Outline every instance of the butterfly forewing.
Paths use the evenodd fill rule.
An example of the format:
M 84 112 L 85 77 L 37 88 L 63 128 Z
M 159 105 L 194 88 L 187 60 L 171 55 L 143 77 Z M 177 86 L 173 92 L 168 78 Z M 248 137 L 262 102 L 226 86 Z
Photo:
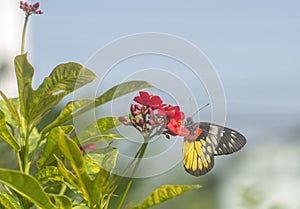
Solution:
M 189 173 L 195 176 L 203 175 L 210 171 L 214 165 L 214 156 L 218 155 L 229 154 L 235 152 L 239 150 L 245 145 L 246 141 L 245 137 L 237 131 L 214 124 L 209 123 L 205 122 L 199 123 L 191 123 L 186 126 L 189 128 L 191 135 L 184 138 L 183 152 L 184 164 L 185 170 Z M 197 131 L 201 130 L 201 135 L 196 135 Z
M 218 125 L 205 122 L 200 122 L 199 127 L 211 138 L 214 145 L 214 154 L 215 156 L 219 155 L 230 154 L 236 152 L 242 148 L 246 143 L 246 138 L 240 133 L 232 129 L 221 126 Z

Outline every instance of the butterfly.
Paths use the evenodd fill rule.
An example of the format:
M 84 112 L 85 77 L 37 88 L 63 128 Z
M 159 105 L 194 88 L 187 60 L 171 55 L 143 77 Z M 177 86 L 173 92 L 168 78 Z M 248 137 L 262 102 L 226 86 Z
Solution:
M 190 134 L 184 138 L 184 142 L 182 151 L 183 153 L 183 161 L 185 170 L 190 174 L 194 176 L 199 176 L 203 175 L 207 173 L 213 168 L 214 164 L 214 156 L 229 154 L 236 152 L 242 148 L 246 143 L 246 138 L 240 133 L 232 129 L 228 128 L 215 124 L 207 122 L 193 122 L 192 118 L 187 118 L 185 123 L 185 127 L 189 129 Z

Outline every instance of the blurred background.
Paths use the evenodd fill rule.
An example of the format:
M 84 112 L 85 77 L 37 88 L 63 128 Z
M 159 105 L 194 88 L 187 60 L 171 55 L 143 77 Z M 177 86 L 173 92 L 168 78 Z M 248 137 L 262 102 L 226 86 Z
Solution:
M 194 0 L 186 2 L 172 1 L 140 1 L 136 0 L 119 2 L 109 1 L 77 1 L 41 0 L 41 8 L 46 14 L 31 17 L 29 27 L 26 49 L 29 53 L 29 59 L 35 68 L 34 85 L 38 86 L 41 81 L 57 64 L 72 61 L 84 64 L 97 50 L 112 41 L 123 36 L 143 32 L 159 32 L 172 34 L 183 38 L 193 43 L 205 53 L 213 64 L 223 84 L 227 102 L 227 118 L 226 125 L 242 132 L 248 139 L 247 145 L 239 152 L 232 155 L 217 158 L 215 168 L 208 174 L 202 177 L 193 177 L 185 173 L 181 164 L 164 174 L 153 178 L 140 179 L 135 182 L 127 203 L 134 204 L 145 198 L 152 190 L 162 184 L 174 183 L 179 184 L 202 184 L 203 188 L 189 192 L 154 208 L 225 209 L 300 209 L 300 136 L 300 58 L 300 2 L 296 0 L 239 1 L 235 0 L 222 1 L 212 1 Z M 0 0 L 0 86 L 10 97 L 17 96 L 12 64 L 15 54 L 19 52 L 23 14 L 18 8 L 20 2 L 13 0 Z M 9 161 L 1 157 L 1 166 L 10 167 Z M 2 143 L 0 150 L 3 155 L 7 154 Z

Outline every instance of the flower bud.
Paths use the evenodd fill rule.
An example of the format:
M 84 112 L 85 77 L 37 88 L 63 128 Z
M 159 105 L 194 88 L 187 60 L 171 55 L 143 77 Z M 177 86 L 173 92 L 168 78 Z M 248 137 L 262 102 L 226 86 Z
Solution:
M 141 110 L 141 106 L 139 104 L 135 104 L 135 108 L 138 110 Z
M 119 119 L 119 121 L 125 125 L 129 125 L 129 123 L 125 117 L 123 116 L 121 116 L 117 119 Z
M 141 125 L 144 124 L 144 119 L 142 117 L 139 121 L 140 126 Z
M 32 6 L 34 10 L 37 10 L 38 9 L 40 5 L 38 1 L 37 3 L 33 4 Z
M 154 125 L 155 124 L 154 120 L 150 119 L 147 121 L 150 125 Z

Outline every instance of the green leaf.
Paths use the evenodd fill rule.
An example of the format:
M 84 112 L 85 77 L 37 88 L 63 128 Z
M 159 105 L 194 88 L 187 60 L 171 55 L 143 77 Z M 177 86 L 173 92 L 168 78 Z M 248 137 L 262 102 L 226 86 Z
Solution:
M 32 76 L 33 77 L 34 70 L 31 64 L 28 62 L 27 58 L 27 54 L 28 53 L 16 56 L 14 63 L 15 63 L 15 70 L 17 79 L 19 95 L 20 103 L 21 114 L 27 119 L 29 118 L 28 112 L 30 109 L 30 102 L 33 101 Z
M 124 136 L 119 135 L 117 134 L 111 133 L 109 134 L 105 134 L 94 136 L 90 136 L 89 138 L 85 138 L 83 137 L 77 138 L 80 142 L 80 144 L 84 145 L 93 143 L 98 141 L 113 140 L 117 140 L 124 139 Z
M 81 100 L 73 101 L 69 102 L 60 113 L 58 117 L 50 124 L 42 130 L 42 134 L 44 135 L 50 131 L 52 129 L 58 126 L 63 124 L 68 121 L 72 119 L 72 117 L 73 111 L 81 108 L 84 107 L 88 110 L 93 108 L 94 107 L 94 100 L 90 99 L 83 99 L 85 100 Z
M 83 67 L 79 64 L 70 62 L 71 63 L 61 64 L 56 67 L 49 76 L 45 78 L 41 85 L 39 86 L 37 90 L 32 90 L 32 79 L 34 71 L 32 65 L 28 62 L 27 58 L 27 54 L 23 54 L 15 57 L 15 67 L 17 78 L 19 90 L 21 110 L 22 115 L 28 120 L 35 119 L 46 112 L 55 105 L 62 100 L 63 97 L 86 84 L 94 80 L 95 74 L 89 70 Z
M 56 67 L 49 76 L 45 78 L 43 82 L 34 93 L 31 107 L 29 111 L 31 118 L 34 118 L 53 107 L 55 105 L 62 100 L 63 97 L 72 92 L 76 89 L 81 87 L 88 83 L 92 82 L 96 77 L 94 73 L 81 65 L 76 63 L 72 63 L 61 64 Z
M 68 137 L 66 135 L 64 138 L 60 138 L 58 141 L 58 146 L 61 152 L 70 163 L 75 173 L 79 183 L 80 190 L 89 201 L 94 201 L 91 199 L 92 195 L 92 181 L 87 173 L 82 155 L 82 153 L 79 148 L 77 144 Z
M 9 186 L 15 190 L 17 192 L 38 206 L 44 209 L 51 209 L 56 208 L 51 202 L 48 196 L 43 190 L 36 179 L 30 176 L 20 172 L 11 170 L 4 169 L 0 169 L 0 182 Z
M 143 81 L 128 81 L 130 82 L 125 82 L 120 84 L 113 87 L 97 98 L 95 99 L 88 99 L 78 100 L 71 102 L 69 102 L 61 112 L 57 119 L 55 120 L 45 128 L 42 132 L 44 135 L 48 132 L 53 128 L 64 123 L 81 114 L 93 108 L 95 108 L 108 102 L 112 100 L 132 92 L 143 89 L 148 88 L 154 88 L 154 86 L 153 86 L 147 82 Z
M 87 166 L 87 170 L 94 174 L 99 172 L 100 168 L 102 168 L 110 172 L 115 166 L 118 153 L 118 149 L 110 147 L 106 147 L 108 148 L 101 150 L 97 150 L 97 153 L 90 153 L 84 156 L 85 160 L 88 162 L 90 162 L 85 166 Z
M 6 106 L 10 113 L 9 115 L 11 115 L 14 120 L 15 120 L 18 125 L 20 125 L 20 120 L 18 112 L 18 106 L 20 105 L 16 105 L 15 102 L 17 100 L 18 102 L 18 99 L 13 99 L 8 99 L 4 93 L 0 90 L 0 94 L 4 101 Z M 12 123 L 11 123 L 12 125 L 14 124 Z
M 128 81 L 115 86 L 110 89 L 103 94 L 95 100 L 95 105 L 96 107 L 100 105 L 104 104 L 114 99 L 132 92 L 143 89 L 148 88 L 154 88 L 154 86 L 153 86 L 147 82 L 143 81 Z
M 11 112 L 7 106 L 7 104 L 4 100 L 0 100 L 0 109 L 4 112 L 6 117 L 6 121 L 11 127 L 15 127 L 19 126 L 18 122 L 15 119 Z M 11 98 L 13 99 L 9 99 L 10 103 L 12 103 L 12 105 L 14 105 L 18 110 L 20 106 L 19 102 L 19 98 Z
M 100 140 L 120 139 L 123 139 L 124 137 L 117 134 L 111 133 L 104 133 L 111 129 L 122 124 L 118 119 L 118 117 L 104 117 L 106 118 L 101 118 L 96 121 L 90 125 L 78 134 L 77 135 L 78 140 L 79 138 L 80 143 L 84 144 L 94 142 Z
M 200 185 L 163 185 L 154 191 L 149 195 L 147 199 L 146 199 L 141 203 L 132 208 L 133 209 L 146 209 L 159 204 L 165 201 L 175 197 L 183 193 L 192 189 L 197 189 L 201 187 Z
M 66 135 L 67 134 L 68 134 L 73 130 L 73 126 L 64 126 L 62 127 L 58 127 L 54 129 L 48 134 L 46 143 L 42 157 L 37 161 L 37 166 L 38 164 L 39 168 L 42 168 L 50 164 L 55 160 L 54 155 L 59 156 L 61 153 L 58 147 L 58 140 L 61 138 L 65 139 Z
M 16 151 L 20 150 L 20 147 L 16 140 L 10 132 L 7 127 L 6 124 L 5 114 L 0 110 L 0 137 L 4 139 L 12 148 Z
M 61 160 L 59 160 L 56 156 L 57 163 L 57 167 L 59 171 L 64 177 L 67 182 L 72 186 L 78 189 L 79 190 L 81 190 L 81 186 L 79 181 L 74 174 L 67 169 L 64 165 Z
M 39 182 L 42 185 L 50 181 L 57 181 L 62 182 L 64 181 L 64 177 L 62 175 L 59 171 L 57 167 L 53 166 L 49 166 L 39 171 L 35 176 L 35 177 Z
M 15 198 L 8 194 L 0 190 L 0 208 L 17 209 L 22 209 L 22 208 Z
M 28 143 L 29 149 L 29 157 L 30 159 L 37 145 L 38 144 L 41 137 L 41 136 L 37 128 L 33 128 L 29 137 L 29 145 Z M 40 149 L 41 147 L 44 144 L 40 144 Z
M 72 204 L 71 199 L 66 196 L 62 195 L 51 195 L 49 196 L 53 197 L 59 208 L 66 209 L 72 209 Z
M 70 182 L 84 194 L 85 199 L 89 201 L 90 205 L 95 205 L 99 203 L 101 197 L 101 193 L 103 190 L 102 186 L 107 176 L 107 171 L 100 169 L 96 176 L 94 180 L 89 176 L 86 167 L 84 159 L 80 150 L 76 143 L 74 141 L 67 139 L 59 139 L 59 148 L 65 157 L 70 163 L 72 168 L 76 174 L 76 178 L 68 171 L 67 171 L 65 167 L 59 159 L 58 164 L 59 170 L 62 170 L 64 174 L 63 174 L 66 178 Z M 102 163 L 107 162 L 105 163 L 113 162 L 104 159 Z M 114 153 L 117 151 L 112 150 L 109 155 L 112 156 L 111 152 Z

